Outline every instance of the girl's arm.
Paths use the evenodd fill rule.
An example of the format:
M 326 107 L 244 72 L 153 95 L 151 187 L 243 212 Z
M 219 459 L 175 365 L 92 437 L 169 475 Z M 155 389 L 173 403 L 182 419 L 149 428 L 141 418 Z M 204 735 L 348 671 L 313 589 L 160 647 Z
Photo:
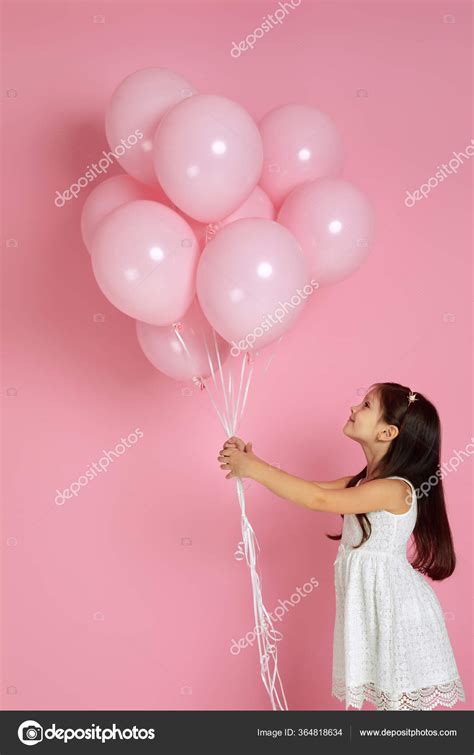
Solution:
M 326 489 L 344 489 L 347 485 L 354 475 L 350 475 L 330 481 L 312 481 L 317 485 Z M 243 451 L 245 450 L 246 446 L 245 442 L 241 439 L 235 436 L 233 436 L 225 442 L 223 447 L 224 449 L 233 447 Z
M 262 460 L 256 459 L 251 464 L 249 476 L 266 487 L 277 495 L 290 501 L 315 511 L 343 514 L 365 513 L 382 509 L 388 510 L 394 513 L 404 513 L 405 509 L 404 505 L 406 494 L 406 484 L 399 480 L 385 479 L 374 480 L 357 487 L 333 489 L 327 489 L 313 482 L 309 482 L 272 467 Z
M 223 469 L 230 470 L 226 478 L 235 477 L 247 477 L 255 480 L 280 497 L 312 510 L 342 514 L 361 513 L 383 509 L 396 513 L 404 513 L 406 509 L 406 485 L 402 480 L 386 479 L 373 480 L 361 486 L 341 489 L 327 489 L 318 484 L 289 474 L 269 464 L 255 455 L 252 450 L 252 444 L 248 443 L 244 452 L 232 446 L 222 449 L 218 458 Z
M 352 475 L 344 477 L 334 480 L 325 482 L 319 481 L 313 481 L 313 484 L 317 485 L 325 489 L 335 490 L 340 489 L 345 489 L 350 480 L 356 475 Z

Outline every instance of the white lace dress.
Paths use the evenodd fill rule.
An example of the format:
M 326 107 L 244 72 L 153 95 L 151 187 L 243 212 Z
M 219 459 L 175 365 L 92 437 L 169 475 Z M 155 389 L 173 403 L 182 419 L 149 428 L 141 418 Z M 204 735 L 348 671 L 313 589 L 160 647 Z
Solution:
M 367 513 L 373 529 L 369 538 L 358 550 L 352 547 L 360 542 L 362 534 L 356 514 L 345 515 L 341 541 L 335 563 L 336 616 L 334 631 L 333 654 L 332 696 L 346 702 L 345 707 L 361 708 L 365 699 L 371 702 L 380 710 L 429 710 L 438 705 L 452 707 L 458 700 L 465 700 L 464 689 L 459 675 L 440 604 L 435 593 L 424 577 L 410 565 L 406 555 L 407 544 L 416 522 L 417 504 L 414 486 L 406 480 L 411 487 L 413 499 L 409 511 L 400 515 L 381 510 Z M 405 479 L 393 475 L 392 479 Z

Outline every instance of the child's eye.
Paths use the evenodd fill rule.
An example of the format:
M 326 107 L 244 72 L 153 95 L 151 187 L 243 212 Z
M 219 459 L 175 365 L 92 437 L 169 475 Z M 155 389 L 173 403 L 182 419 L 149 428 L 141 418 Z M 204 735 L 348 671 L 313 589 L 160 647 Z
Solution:
M 369 406 L 369 403 L 367 402 L 364 403 L 365 406 Z

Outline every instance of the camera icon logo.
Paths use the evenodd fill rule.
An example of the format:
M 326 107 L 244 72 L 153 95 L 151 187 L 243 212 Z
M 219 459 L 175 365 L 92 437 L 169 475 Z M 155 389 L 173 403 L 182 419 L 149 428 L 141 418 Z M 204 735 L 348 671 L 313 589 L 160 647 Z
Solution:
M 21 724 L 18 729 L 18 737 L 22 743 L 29 746 L 34 745 L 43 740 L 43 728 L 39 723 L 33 720 L 28 720 Z

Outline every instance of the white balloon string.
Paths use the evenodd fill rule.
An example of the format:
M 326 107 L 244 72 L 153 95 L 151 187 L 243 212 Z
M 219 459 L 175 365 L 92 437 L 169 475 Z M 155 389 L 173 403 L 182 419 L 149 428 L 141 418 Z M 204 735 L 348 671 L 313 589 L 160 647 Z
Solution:
M 245 554 L 241 546 L 244 545 L 243 541 L 239 541 L 237 548 L 237 549 L 234 554 L 235 559 L 240 561 L 244 559 L 245 558 Z
M 191 360 L 191 356 L 187 347 L 179 331 L 179 323 L 174 323 L 173 326 L 175 334 L 182 345 L 189 359 L 190 360 Z
M 235 432 L 237 432 L 244 411 L 250 384 L 251 379 L 253 371 L 253 365 L 251 365 L 247 381 L 242 407 L 237 422 L 237 426 Z
M 217 386 L 213 364 L 209 351 L 206 338 L 204 334 L 203 336 L 207 355 L 210 368 L 215 388 L 216 388 L 217 391 Z
M 229 399 L 229 424 L 233 435 L 234 426 L 235 422 L 234 421 L 233 396 L 232 377 L 232 364 L 228 362 L 228 386 L 227 390 Z
M 277 646 L 270 640 L 275 640 L 275 631 L 270 617 L 264 606 L 263 601 L 260 580 L 256 566 L 256 555 L 255 544 L 260 551 L 257 539 L 245 512 L 245 497 L 242 479 L 237 477 L 236 482 L 237 494 L 241 509 L 241 519 L 242 541 L 246 560 L 250 570 L 252 589 L 255 624 L 255 631 L 257 635 L 260 661 L 261 677 L 271 701 L 273 709 L 288 709 L 286 700 L 278 671 L 277 660 Z M 251 365 L 246 387 L 241 411 L 239 417 L 234 416 L 232 420 L 232 429 L 234 434 L 236 429 L 235 424 L 242 417 L 246 402 L 253 370 L 253 365 Z M 275 688 L 277 677 L 284 702 L 283 706 L 278 692 Z M 270 658 L 273 662 L 273 675 L 269 670 Z M 244 367 L 248 357 L 243 354 Z M 239 558 L 241 554 L 240 548 L 238 552 Z
M 271 702 L 273 710 L 289 710 L 278 670 L 277 648 L 275 642 L 283 636 L 275 629 L 270 616 L 263 603 L 260 577 L 257 571 L 256 556 L 256 547 L 260 550 L 256 536 L 246 514 L 245 497 L 242 479 L 236 477 L 236 491 L 241 510 L 241 526 L 242 538 L 234 555 L 237 560 L 245 559 L 249 568 L 251 577 L 253 609 L 260 661 L 260 675 Z M 225 408 L 221 413 L 208 383 L 201 377 L 195 376 L 194 381 L 204 386 L 214 409 L 228 437 L 235 434 L 244 412 L 254 365 L 250 366 L 241 409 L 239 407 L 247 358 L 247 353 L 243 354 L 243 359 L 237 403 L 234 405 L 234 397 L 232 376 L 230 371 L 228 386 L 228 397 L 215 331 L 214 342 L 224 400 Z M 211 374 L 217 392 L 217 386 L 213 366 L 206 340 L 204 338 Z M 175 329 L 176 334 L 189 355 L 180 333 Z
M 237 433 L 237 429 L 239 424 L 239 409 L 242 389 L 243 381 L 243 377 L 245 372 L 245 368 L 247 361 L 244 357 L 242 360 L 242 366 L 240 374 L 239 388 L 237 398 L 235 415 L 236 421 L 235 433 Z
M 219 409 L 216 403 L 211 390 L 209 386 L 205 381 L 202 381 L 205 387 L 210 400 L 212 405 L 215 410 L 222 425 L 228 437 L 230 437 L 231 433 L 225 418 Z
M 230 426 L 230 421 L 229 410 L 225 385 L 222 367 L 215 329 L 213 331 L 214 343 L 215 347 L 220 376 L 223 394 L 225 406 L 225 415 L 228 420 L 229 428 Z M 228 434 L 231 435 L 231 433 Z
M 279 634 L 273 627 L 271 619 L 263 604 L 260 580 L 256 570 L 256 556 L 254 544 L 255 538 L 249 522 L 246 516 L 242 516 L 243 543 L 245 547 L 247 562 L 250 568 L 253 594 L 253 603 L 255 622 L 255 630 L 258 642 L 262 680 L 272 702 L 273 710 L 277 708 L 275 697 L 279 708 L 287 709 L 286 700 L 283 708 L 275 686 L 277 674 L 281 686 L 281 681 L 278 674 L 277 666 L 276 647 L 270 640 L 276 640 Z M 269 670 L 269 660 L 273 658 L 274 668 L 273 676 Z M 241 487 L 241 478 L 236 481 L 244 494 Z M 282 689 L 283 698 L 284 693 Z
M 224 417 L 218 408 L 211 391 L 209 386 L 204 379 L 203 384 L 207 390 L 209 397 L 214 408 L 228 437 L 232 436 L 232 432 L 230 427 L 224 414 Z M 204 337 L 204 341 L 208 358 L 208 360 L 212 373 L 213 381 L 217 391 L 218 388 L 213 369 L 212 364 L 212 360 L 209 351 L 206 339 Z M 217 343 L 215 340 L 215 344 L 217 348 Z

